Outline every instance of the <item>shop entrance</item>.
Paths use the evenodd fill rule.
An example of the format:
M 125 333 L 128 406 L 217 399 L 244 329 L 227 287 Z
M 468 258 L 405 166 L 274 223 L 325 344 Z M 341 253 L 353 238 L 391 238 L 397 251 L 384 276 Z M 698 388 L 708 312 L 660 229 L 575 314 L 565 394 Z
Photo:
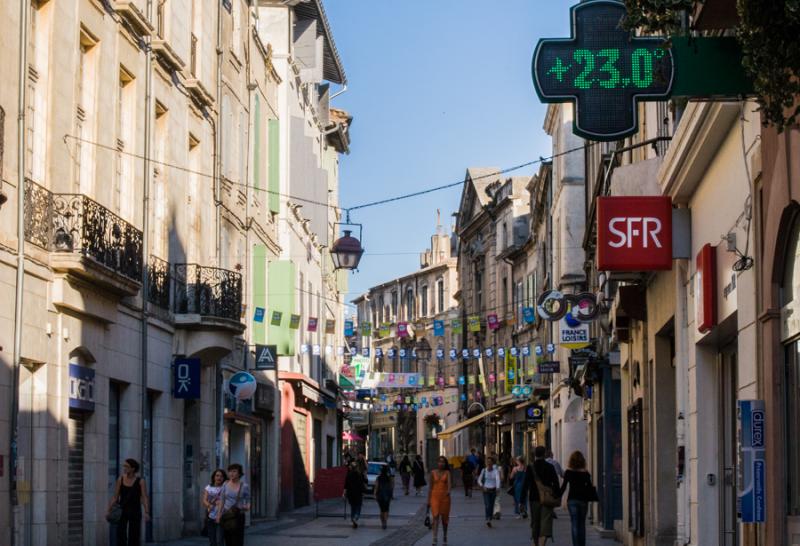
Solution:
M 719 356 L 719 370 L 718 375 L 720 382 L 719 388 L 720 412 L 719 442 L 720 448 L 720 506 L 721 510 L 720 519 L 720 544 L 724 546 L 738 546 L 737 495 L 737 441 L 736 437 L 737 425 L 737 360 L 736 343 L 724 347 Z

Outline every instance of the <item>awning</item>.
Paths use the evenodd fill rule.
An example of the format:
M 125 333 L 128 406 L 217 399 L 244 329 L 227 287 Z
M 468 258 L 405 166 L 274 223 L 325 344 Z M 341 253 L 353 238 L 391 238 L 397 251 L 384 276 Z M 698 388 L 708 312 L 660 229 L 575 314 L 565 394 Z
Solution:
M 437 434 L 437 438 L 444 440 L 451 439 L 454 435 L 454 434 L 487 417 L 499 411 L 502 407 L 498 406 L 456 424 L 447 429 L 442 431 Z

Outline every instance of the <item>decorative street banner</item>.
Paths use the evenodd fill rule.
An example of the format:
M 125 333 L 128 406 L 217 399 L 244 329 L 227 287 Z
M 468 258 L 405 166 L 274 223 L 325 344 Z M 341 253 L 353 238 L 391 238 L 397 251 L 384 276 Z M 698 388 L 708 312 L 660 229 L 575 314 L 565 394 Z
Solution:
M 505 318 L 505 322 L 507 326 L 512 327 L 516 325 L 516 315 L 512 312 L 513 313 L 508 313 Z
M 487 347 L 485 350 L 485 354 L 487 358 L 492 358 L 494 353 L 493 348 L 491 347 Z
M 308 320 L 307 331 L 312 332 L 316 332 L 317 330 L 318 323 L 318 319 L 315 317 L 310 317 Z
M 257 307 L 255 308 L 254 317 L 254 322 L 262 323 L 264 320 L 265 313 L 265 309 L 261 307 Z
M 436 356 L 437 360 L 443 360 L 444 358 L 444 349 L 442 348 L 437 348 L 436 352 Z
M 335 332 L 336 324 L 335 319 L 326 319 L 325 333 L 328 334 L 335 334 Z
M 535 324 L 535 309 L 532 307 L 524 307 L 523 310 L 523 319 L 525 323 L 530 324 Z
M 312 354 L 315 356 L 319 356 L 321 353 L 321 349 L 320 345 L 316 344 L 312 346 Z
M 569 312 L 559 323 L 559 343 L 562 347 L 572 349 L 578 349 L 586 347 L 590 345 L 589 324 L 575 320 Z
M 468 332 L 480 332 L 481 328 L 480 317 L 476 315 L 472 315 L 468 317 Z
M 456 361 L 457 359 L 458 353 L 456 349 L 450 349 L 449 354 L 450 360 L 452 361 Z
M 371 323 L 369 322 L 361 322 L 359 326 L 360 326 L 361 335 L 364 336 L 370 336 L 371 334 Z
M 403 338 L 408 337 L 409 333 L 408 332 L 408 323 L 406 322 L 399 322 L 397 325 L 397 337 Z
M 528 355 L 529 357 L 531 353 L 530 346 L 529 345 L 524 345 L 522 348 L 522 356 L 527 357 Z
M 301 320 L 301 316 L 296 314 L 291 314 L 290 319 L 289 328 L 295 330 L 299 329 Z
M 370 348 L 368 347 L 363 347 L 362 350 L 362 356 L 367 357 L 371 356 L 370 355 Z
M 766 521 L 766 471 L 765 452 L 766 448 L 765 435 L 765 409 L 763 400 L 739 400 L 738 405 L 741 436 L 740 437 L 740 449 L 741 473 L 738 498 L 740 507 L 740 520 L 744 523 L 758 523 Z
M 271 321 L 271 325 L 274 326 L 280 326 L 282 321 L 282 317 L 283 313 L 279 311 L 273 311 L 272 314 Z
M 487 316 L 487 325 L 490 330 L 496 330 L 500 328 L 498 317 L 496 313 L 492 313 Z
M 451 323 L 451 330 L 453 334 L 461 334 L 463 331 L 463 325 L 461 320 L 459 319 L 453 319 Z
M 560 361 L 544 361 L 537 364 L 539 374 L 545 374 L 560 373 Z
M 354 324 L 353 320 L 345 320 L 344 325 L 344 336 L 349 337 L 353 336 L 354 332 Z
M 380 337 L 383 338 L 389 337 L 391 334 L 391 323 L 387 322 L 385 322 L 380 325 L 379 332 Z
M 434 337 L 444 337 L 445 333 L 444 320 L 434 320 L 433 324 L 434 332 Z

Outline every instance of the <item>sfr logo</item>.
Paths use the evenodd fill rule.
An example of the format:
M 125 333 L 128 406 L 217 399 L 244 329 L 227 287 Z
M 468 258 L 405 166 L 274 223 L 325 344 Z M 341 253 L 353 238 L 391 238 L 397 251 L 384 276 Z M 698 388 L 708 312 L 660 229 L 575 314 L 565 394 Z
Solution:
M 633 248 L 635 239 L 641 236 L 641 248 L 649 248 L 649 241 L 652 241 L 656 248 L 663 248 L 658 236 L 662 229 L 662 224 L 660 219 L 655 217 L 613 217 L 609 222 L 608 226 L 611 233 L 615 238 L 609 239 L 608 244 L 614 248 Z M 618 228 L 619 225 L 623 225 L 621 229 Z

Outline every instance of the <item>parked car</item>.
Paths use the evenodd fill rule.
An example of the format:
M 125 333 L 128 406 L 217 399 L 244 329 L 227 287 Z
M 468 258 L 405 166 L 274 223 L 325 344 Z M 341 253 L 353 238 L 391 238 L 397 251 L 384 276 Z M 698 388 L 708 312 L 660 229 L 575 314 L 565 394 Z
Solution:
M 375 486 L 377 478 L 380 474 L 383 467 L 387 466 L 386 462 L 372 461 L 368 462 L 367 477 L 368 481 L 367 490 L 367 495 L 374 495 L 375 490 Z

